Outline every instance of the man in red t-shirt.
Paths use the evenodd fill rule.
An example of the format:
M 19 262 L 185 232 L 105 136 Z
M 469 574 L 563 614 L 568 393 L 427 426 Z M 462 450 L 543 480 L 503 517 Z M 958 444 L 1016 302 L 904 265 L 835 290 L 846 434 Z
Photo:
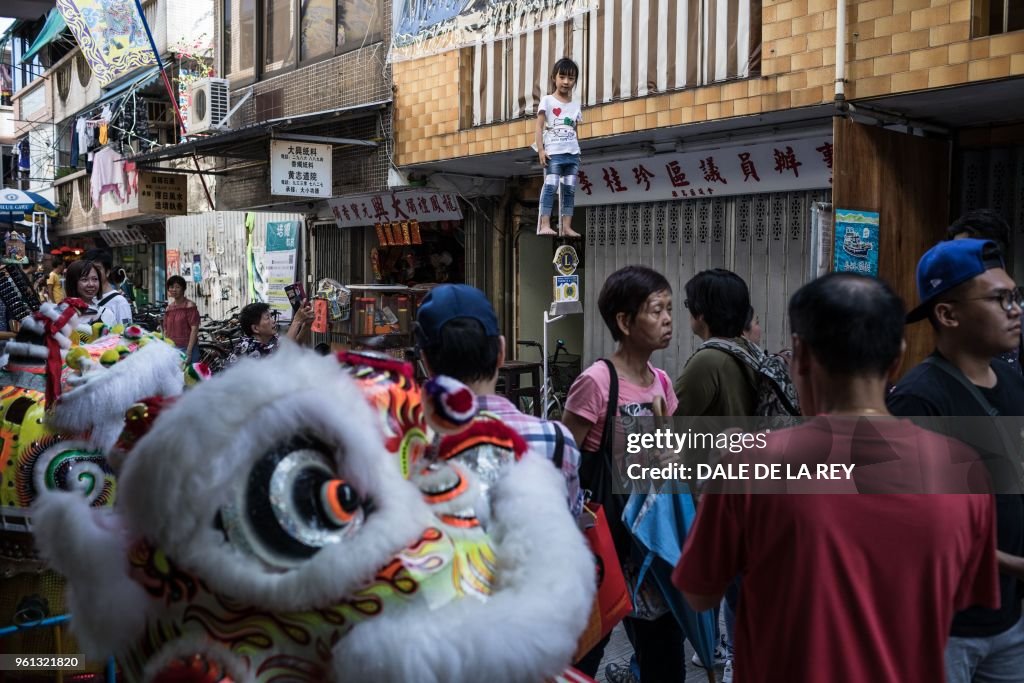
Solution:
M 756 485 L 730 483 L 733 493 L 706 493 L 672 580 L 695 610 L 715 607 L 731 580 L 740 573 L 744 584 L 737 617 L 734 667 L 736 683 L 789 680 L 837 683 L 939 683 L 945 680 L 943 654 L 953 613 L 969 605 L 997 605 L 999 598 L 993 506 L 989 495 L 904 495 L 900 492 L 974 490 L 974 455 L 960 444 L 889 416 L 884 402 L 886 384 L 899 365 L 903 349 L 904 308 L 898 296 L 882 281 L 851 274 L 831 274 L 806 285 L 792 297 L 789 311 L 794 343 L 793 374 L 805 414 L 820 416 L 802 426 L 769 434 L 766 448 L 736 457 L 781 464 L 848 463 L 856 465 L 852 480 L 775 483 L 775 491 L 789 495 L 761 495 Z M 856 494 L 866 490 L 892 495 Z

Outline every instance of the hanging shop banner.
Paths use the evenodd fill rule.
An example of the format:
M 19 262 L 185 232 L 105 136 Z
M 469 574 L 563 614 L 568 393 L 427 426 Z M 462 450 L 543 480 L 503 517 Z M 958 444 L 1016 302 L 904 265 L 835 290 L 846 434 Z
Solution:
M 139 171 L 138 176 L 138 212 L 148 214 L 187 215 L 187 176 L 180 174 Z
M 339 227 L 344 228 L 375 225 L 414 220 L 420 223 L 459 220 L 463 217 L 456 195 L 452 193 L 424 190 L 410 190 L 335 198 L 328 201 Z
M 328 144 L 317 144 L 278 140 L 271 140 L 271 194 L 283 196 L 330 198 L 332 185 L 332 146 Z
M 292 308 L 285 288 L 296 281 L 296 267 L 300 224 L 297 220 L 285 222 L 267 222 L 266 249 L 263 255 L 265 275 L 268 284 L 266 301 L 272 309 L 278 312 L 280 321 L 290 321 L 292 316 Z
M 134 0 L 57 0 L 56 5 L 81 48 L 83 54 L 100 86 L 104 87 L 141 67 L 157 64 L 148 41 L 143 21 L 138 13 Z
M 393 25 L 391 61 L 413 59 L 445 51 L 500 39 L 561 21 L 590 10 L 597 6 L 596 0 L 489 0 L 485 2 L 467 2 L 463 0 L 415 0 L 393 3 Z
M 879 224 L 879 213 L 873 212 L 837 209 L 834 216 L 834 272 L 851 272 L 874 276 L 878 276 Z
M 830 188 L 832 180 L 832 136 L 821 137 L 759 144 L 733 146 L 695 152 L 672 153 L 619 161 L 588 162 L 584 153 L 575 191 L 575 205 L 584 206 L 701 198 L 717 196 Z

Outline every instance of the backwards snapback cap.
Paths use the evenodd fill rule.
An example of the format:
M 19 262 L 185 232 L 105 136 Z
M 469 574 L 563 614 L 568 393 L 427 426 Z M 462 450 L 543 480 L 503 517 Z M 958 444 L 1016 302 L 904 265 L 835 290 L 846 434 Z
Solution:
M 486 336 L 500 336 L 496 312 L 486 296 L 481 290 L 465 284 L 449 284 L 436 287 L 430 291 L 417 310 L 416 319 L 417 327 L 416 331 L 417 341 L 421 347 L 428 348 L 437 344 L 440 340 L 442 328 L 450 321 L 459 318 L 468 318 L 476 320 L 483 326 Z
M 998 246 L 994 241 L 968 238 L 941 242 L 930 249 L 922 256 L 917 266 L 916 277 L 920 304 L 907 315 L 906 323 L 916 322 L 927 317 L 932 305 L 939 297 L 955 287 L 979 275 L 992 268 L 1004 268 L 1005 264 Z

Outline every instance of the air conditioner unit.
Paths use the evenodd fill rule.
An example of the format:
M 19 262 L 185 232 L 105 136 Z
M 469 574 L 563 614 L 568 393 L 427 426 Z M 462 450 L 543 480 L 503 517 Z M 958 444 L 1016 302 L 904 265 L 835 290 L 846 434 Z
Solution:
M 190 103 L 188 121 L 188 134 L 228 130 L 230 127 L 228 122 L 224 120 L 230 108 L 229 80 L 216 78 L 208 78 L 195 81 L 190 86 Z

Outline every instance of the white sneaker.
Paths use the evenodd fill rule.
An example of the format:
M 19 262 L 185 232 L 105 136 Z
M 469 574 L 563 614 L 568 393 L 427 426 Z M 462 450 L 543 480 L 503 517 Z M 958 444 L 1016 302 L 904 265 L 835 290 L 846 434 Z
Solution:
M 714 662 L 713 666 L 723 666 L 727 661 L 726 654 L 724 645 L 720 643 L 716 647 L 714 653 Z M 695 652 L 690 661 L 697 667 L 704 668 L 704 666 L 698 654 Z
M 734 672 L 733 667 L 733 659 L 728 659 L 725 664 L 722 679 L 722 683 L 733 683 L 733 676 Z

